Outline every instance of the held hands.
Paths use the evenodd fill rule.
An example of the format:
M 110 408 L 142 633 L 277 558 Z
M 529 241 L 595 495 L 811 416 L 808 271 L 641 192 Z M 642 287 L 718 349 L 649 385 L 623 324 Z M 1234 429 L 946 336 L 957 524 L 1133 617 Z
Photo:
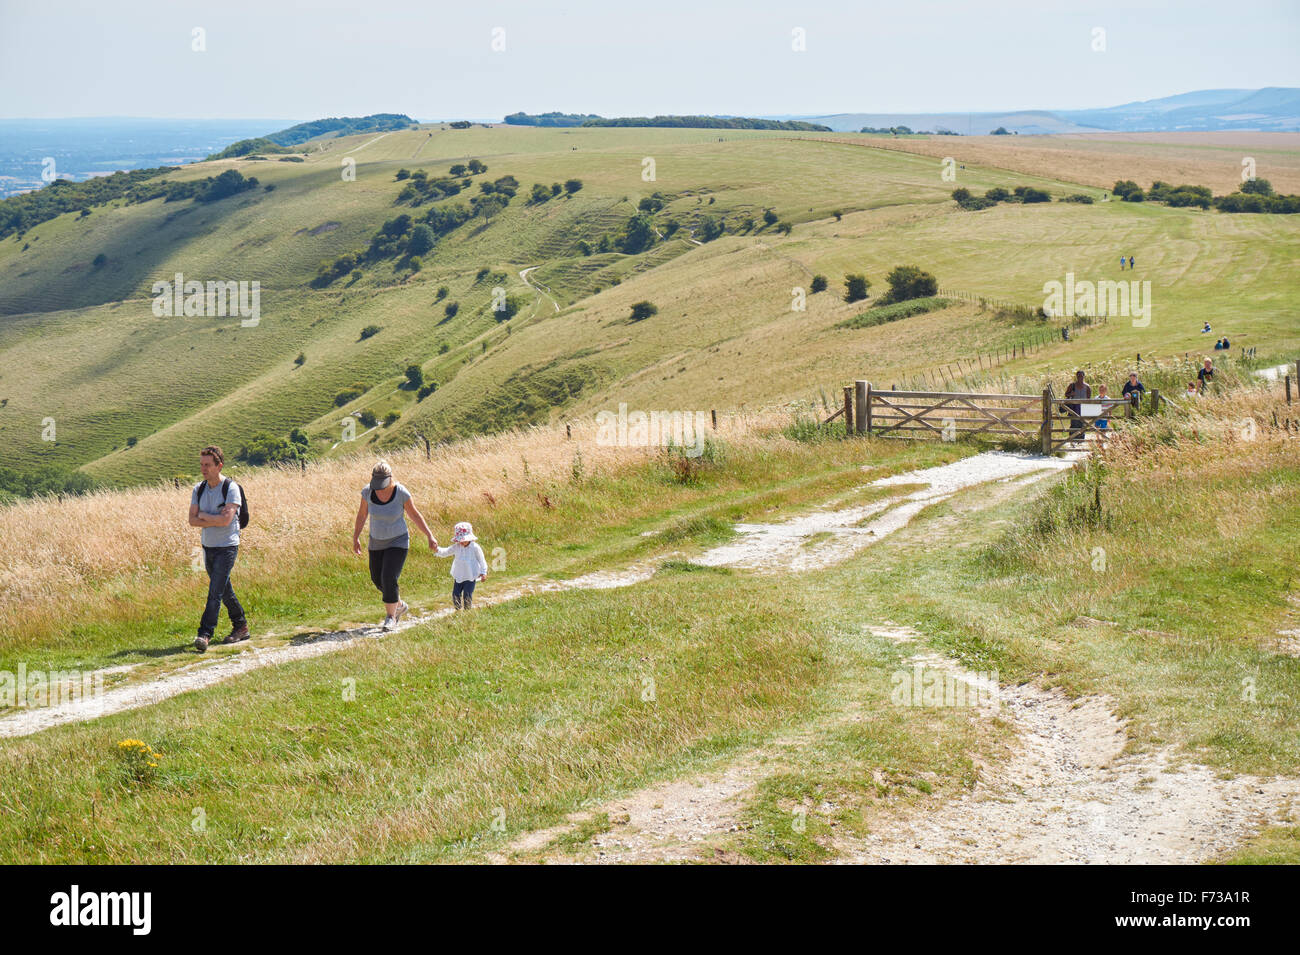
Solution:
M 430 549 L 437 549 L 439 545 L 435 537 L 431 533 L 427 537 Z
M 487 578 L 487 574 L 485 573 L 480 575 L 479 574 L 478 581 L 480 582 L 484 582 Z

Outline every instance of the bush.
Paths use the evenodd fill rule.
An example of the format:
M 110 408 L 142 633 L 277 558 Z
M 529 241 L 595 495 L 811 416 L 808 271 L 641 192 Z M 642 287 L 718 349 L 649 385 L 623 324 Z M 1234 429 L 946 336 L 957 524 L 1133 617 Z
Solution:
M 405 369 L 406 382 L 404 387 L 410 390 L 418 390 L 424 383 L 423 373 L 421 367 L 416 364 L 411 364 Z
M 1000 187 L 996 187 L 986 191 L 985 198 L 995 202 L 999 202 L 1008 199 L 1011 194 L 1007 189 Z
M 1072 194 L 1061 199 L 1062 202 L 1086 204 L 1094 204 L 1094 197 L 1084 194 Z
M 880 304 L 890 304 L 909 300 L 934 296 L 937 292 L 937 281 L 933 275 L 914 266 L 907 265 L 895 267 L 888 275 L 886 280 L 891 288 Z
M 647 301 L 642 301 L 632 305 L 630 317 L 630 321 L 640 321 L 657 314 L 658 310 L 655 305 Z
M 438 351 L 439 355 L 448 353 L 450 349 L 450 344 L 444 342 L 439 345 Z
M 421 401 L 436 391 L 437 387 L 436 383 L 428 383 L 421 386 L 417 392 L 417 401 Z
M 413 227 L 407 246 L 408 253 L 414 256 L 422 256 L 432 250 L 435 244 L 435 236 L 429 225 L 421 224 Z
M 341 407 L 349 403 L 362 395 L 364 390 L 356 388 L 348 388 L 336 394 L 334 401 L 335 406 Z
M 304 364 L 306 360 L 305 354 L 300 352 L 298 356 L 295 358 L 294 363 L 296 366 L 300 366 Z
M 777 223 L 779 216 L 770 208 L 763 211 L 763 219 L 766 226 L 771 226 Z
M 826 277 L 821 275 L 815 275 L 811 281 L 810 290 L 813 294 L 827 290 L 828 285 L 828 281 Z
M 567 194 L 571 196 L 575 193 L 583 188 L 583 184 L 581 180 L 575 179 L 570 179 L 565 181 L 564 185 L 564 189 Z
M 551 191 L 547 186 L 537 183 L 532 186 L 530 197 L 530 202 L 534 204 L 539 204 L 548 201 L 552 195 Z
M 696 230 L 696 234 L 700 240 L 706 242 L 714 240 L 723 234 L 724 228 L 721 222 L 716 217 L 710 216 L 704 216 L 700 220 Z
M 359 412 L 357 416 L 359 421 L 367 428 L 374 428 L 377 424 L 377 419 L 375 415 L 372 411 L 366 409 Z
M 103 268 L 107 262 L 107 256 L 103 253 L 98 253 L 92 261 L 92 267 L 97 270 Z
M 951 194 L 951 198 L 955 200 L 960 205 L 964 205 L 970 200 L 972 196 L 969 190 L 963 187 L 961 187 L 954 190 Z
M 409 259 L 408 266 L 413 273 L 422 270 L 422 260 L 420 256 L 415 256 Z
M 363 271 L 358 268 L 352 270 L 350 277 L 353 282 L 359 281 L 363 276 Z
M 1121 180 L 1114 183 L 1111 192 L 1122 199 L 1127 195 L 1133 192 L 1141 193 L 1141 189 L 1136 182 L 1128 180 Z
M 127 438 L 126 443 L 126 447 L 130 448 L 135 446 L 138 441 L 137 437 L 132 436 Z
M 850 303 L 868 298 L 868 291 L 871 283 L 861 274 L 849 274 L 845 276 L 846 293 L 844 300 Z
M 440 286 L 437 291 L 435 299 L 435 303 L 446 298 L 449 293 L 449 288 L 446 286 Z
M 458 313 L 459 307 L 459 303 L 456 301 L 452 301 L 447 303 L 444 309 L 444 314 L 447 319 L 453 318 Z
M 782 221 L 776 226 L 776 231 L 784 235 L 789 235 L 791 232 L 793 227 L 791 223 L 787 221 Z
M 401 418 L 400 412 L 394 410 L 387 413 L 384 418 L 384 423 L 385 427 L 389 427 Z
M 1051 198 L 1050 194 L 1043 190 L 1027 187 L 1020 193 L 1022 202 L 1027 204 L 1032 203 L 1037 203 L 1050 202 Z
M 381 331 L 381 327 L 373 324 L 365 327 L 361 330 L 358 341 L 367 339 L 374 336 Z
M 1274 195 L 1273 188 L 1268 180 L 1264 179 L 1252 179 L 1242 183 L 1239 192 L 1246 194 L 1254 194 L 1264 196 L 1270 196 Z

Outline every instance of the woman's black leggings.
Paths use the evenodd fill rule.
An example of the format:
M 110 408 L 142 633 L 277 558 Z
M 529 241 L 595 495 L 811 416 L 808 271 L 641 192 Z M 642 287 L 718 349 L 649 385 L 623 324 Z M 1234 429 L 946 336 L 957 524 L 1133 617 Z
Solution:
M 398 579 L 408 552 L 405 547 L 389 547 L 384 550 L 369 550 L 369 568 L 373 583 L 382 593 L 384 603 L 395 603 L 399 602 Z

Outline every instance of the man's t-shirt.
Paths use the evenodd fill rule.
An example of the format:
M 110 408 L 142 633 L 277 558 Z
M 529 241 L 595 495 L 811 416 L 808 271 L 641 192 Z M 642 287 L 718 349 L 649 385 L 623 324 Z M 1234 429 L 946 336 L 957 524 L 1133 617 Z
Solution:
M 201 528 L 201 542 L 203 547 L 226 547 L 235 546 L 240 543 L 240 534 L 238 509 L 242 502 L 242 493 L 238 484 L 231 479 L 225 503 L 235 505 L 236 512 L 228 526 L 211 526 Z M 218 515 L 222 507 L 222 483 L 213 488 L 204 482 L 201 489 L 196 488 L 192 493 L 192 506 L 197 504 L 199 512 L 210 515 Z
M 1076 399 L 1084 399 L 1092 397 L 1092 391 L 1090 385 L 1086 384 L 1080 384 L 1076 382 L 1072 382 L 1067 388 L 1065 394 L 1065 398 Z
M 1122 390 L 1122 395 L 1134 402 L 1140 400 L 1140 396 L 1146 392 L 1144 386 L 1140 381 L 1136 383 L 1126 382 Z
M 1203 385 L 1212 381 L 1214 376 L 1214 369 L 1210 368 L 1209 369 L 1202 367 L 1198 373 L 1198 378 L 1202 383 Z

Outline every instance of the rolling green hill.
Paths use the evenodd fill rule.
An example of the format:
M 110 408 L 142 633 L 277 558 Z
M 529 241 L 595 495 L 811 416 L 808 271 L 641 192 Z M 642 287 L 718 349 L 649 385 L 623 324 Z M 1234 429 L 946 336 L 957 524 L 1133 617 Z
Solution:
M 1267 356 L 1290 357 L 1300 345 L 1296 289 L 1286 270 L 1300 255 L 1300 221 L 1288 216 L 1235 215 L 1130 203 L 1007 205 L 966 213 L 949 198 L 952 190 L 1032 185 L 1060 196 L 1100 190 L 969 163 L 946 182 L 937 158 L 788 133 L 738 130 L 425 126 L 311 140 L 295 156 L 211 161 L 168 173 L 168 181 L 200 180 L 232 168 L 259 186 L 215 202 L 111 202 L 83 218 L 72 212 L 0 241 L 0 436 L 5 466 L 24 471 L 77 468 L 99 480 L 126 485 L 194 472 L 194 450 L 213 441 L 234 452 L 255 433 L 305 429 L 317 454 L 411 444 L 418 432 L 434 439 L 590 413 L 605 406 L 752 409 L 812 398 L 858 376 L 886 383 L 1042 332 L 962 301 L 950 308 L 871 328 L 836 327 L 878 298 L 892 266 L 911 263 L 936 274 L 942 287 L 1037 306 L 1047 280 L 1132 278 L 1151 281 L 1152 322 L 1143 328 L 1118 320 L 1006 364 L 1006 373 L 1030 377 L 1132 353 L 1180 354 L 1208 349 L 1202 322 Z M 415 271 L 407 255 L 388 255 L 324 285 L 315 281 L 320 264 L 364 249 L 386 221 L 462 204 L 507 174 L 519 181 L 518 194 L 495 217 L 475 217 L 440 237 Z M 244 328 L 237 317 L 155 316 L 153 284 L 186 279 L 260 283 L 260 322 Z M 456 196 L 416 205 L 403 199 L 402 168 L 436 179 L 474 157 L 488 167 Z M 652 222 L 663 238 L 635 254 L 596 251 L 602 237 L 616 238 L 647 196 L 664 201 Z M 364 411 L 401 417 L 343 443 L 343 416 Z M 842 302 L 843 275 L 861 271 L 874 283 L 868 303 Z M 400 384 L 412 363 L 438 388 L 422 401 Z M 497 286 L 525 305 L 512 319 L 499 323 L 491 307 Z M 807 287 L 815 273 L 828 277 L 831 287 L 792 311 L 792 289 Z M 582 189 L 532 204 L 530 188 L 574 179 Z M 706 216 L 725 222 L 724 236 L 702 244 L 692 234 Z M 629 322 L 630 304 L 645 300 L 659 308 L 650 320 Z M 787 236 L 763 222 L 768 208 L 794 227 Z M 1136 255 L 1137 273 L 1118 272 L 1119 254 Z M 362 395 L 336 406 L 335 397 L 357 383 Z

